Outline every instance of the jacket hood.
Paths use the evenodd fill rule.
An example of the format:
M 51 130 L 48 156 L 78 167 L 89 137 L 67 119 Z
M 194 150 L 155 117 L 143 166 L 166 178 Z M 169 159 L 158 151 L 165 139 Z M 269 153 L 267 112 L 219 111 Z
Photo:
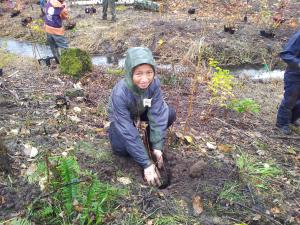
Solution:
M 128 49 L 125 61 L 125 73 L 126 71 L 125 80 L 126 86 L 136 94 L 140 94 L 144 92 L 145 91 L 139 88 L 135 85 L 134 86 L 132 78 L 133 76 L 133 69 L 137 66 L 143 64 L 147 64 L 151 65 L 155 73 L 156 68 L 156 64 L 151 51 L 147 48 L 141 47 L 135 47 Z

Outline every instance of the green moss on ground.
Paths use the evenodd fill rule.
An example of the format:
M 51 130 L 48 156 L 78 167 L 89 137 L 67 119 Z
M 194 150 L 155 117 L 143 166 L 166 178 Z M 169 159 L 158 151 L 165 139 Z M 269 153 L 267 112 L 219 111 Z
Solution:
M 66 74 L 78 79 L 79 78 L 86 72 L 92 70 L 92 63 L 91 58 L 87 52 L 77 48 L 70 48 L 63 51 L 60 58 L 60 69 L 62 73 Z

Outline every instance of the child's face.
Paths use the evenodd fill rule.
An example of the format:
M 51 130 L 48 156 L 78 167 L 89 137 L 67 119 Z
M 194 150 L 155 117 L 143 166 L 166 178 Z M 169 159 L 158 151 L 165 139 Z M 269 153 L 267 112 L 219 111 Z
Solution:
M 143 64 L 139 66 L 137 66 L 134 70 L 133 75 L 133 79 L 132 77 L 133 82 L 138 88 L 143 89 L 147 89 L 149 85 L 150 85 L 154 78 L 154 72 L 151 66 L 147 64 Z

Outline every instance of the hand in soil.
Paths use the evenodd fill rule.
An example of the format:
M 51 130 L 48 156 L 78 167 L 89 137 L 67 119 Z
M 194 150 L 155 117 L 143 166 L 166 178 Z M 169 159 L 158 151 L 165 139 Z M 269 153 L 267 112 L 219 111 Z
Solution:
M 160 178 L 160 174 L 158 170 L 154 164 L 153 164 L 148 167 L 144 169 L 144 175 L 145 179 L 148 184 L 148 185 L 157 186 L 161 186 Z

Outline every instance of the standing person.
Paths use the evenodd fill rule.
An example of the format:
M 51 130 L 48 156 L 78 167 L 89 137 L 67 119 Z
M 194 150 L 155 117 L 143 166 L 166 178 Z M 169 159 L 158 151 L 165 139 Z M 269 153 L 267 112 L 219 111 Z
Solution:
M 126 74 L 124 78 L 117 83 L 114 87 L 111 94 L 108 111 L 110 120 L 109 137 L 112 147 L 113 152 L 119 155 L 132 157 L 144 170 L 144 175 L 145 179 L 149 185 L 155 185 L 160 186 L 159 173 L 154 163 L 150 158 L 141 138 L 138 130 L 135 124 L 136 120 L 148 121 L 149 125 L 148 127 L 149 141 L 159 169 L 163 167 L 163 146 L 167 128 L 175 121 L 176 117 L 175 110 L 167 105 L 164 100 L 160 87 L 159 79 L 155 76 L 156 70 L 156 65 L 151 52 L 148 48 L 139 47 L 129 48 L 126 56 L 125 65 L 125 70 Z
M 282 133 L 288 135 L 292 133 L 290 126 L 291 123 L 295 125 L 300 125 L 300 80 L 300 28 L 289 40 L 284 50 L 280 54 L 281 59 L 288 65 L 285 71 L 284 78 L 284 96 L 279 108 L 277 116 L 277 121 L 276 126 L 280 129 Z
M 68 19 L 68 12 L 64 3 L 64 0 L 49 0 L 46 5 L 45 10 L 46 15 L 45 18 L 45 29 L 47 36 L 47 42 L 50 46 L 52 53 L 55 58 L 56 62 L 59 63 L 59 58 L 61 53 L 61 49 L 69 48 L 68 47 L 68 45 L 67 40 L 64 35 L 64 30 L 62 22 L 62 20 Z
M 103 13 L 102 18 L 103 20 L 107 20 L 107 16 L 108 6 L 110 9 L 112 17 L 112 21 L 115 22 L 116 22 L 116 15 L 115 4 L 115 0 L 103 0 Z

